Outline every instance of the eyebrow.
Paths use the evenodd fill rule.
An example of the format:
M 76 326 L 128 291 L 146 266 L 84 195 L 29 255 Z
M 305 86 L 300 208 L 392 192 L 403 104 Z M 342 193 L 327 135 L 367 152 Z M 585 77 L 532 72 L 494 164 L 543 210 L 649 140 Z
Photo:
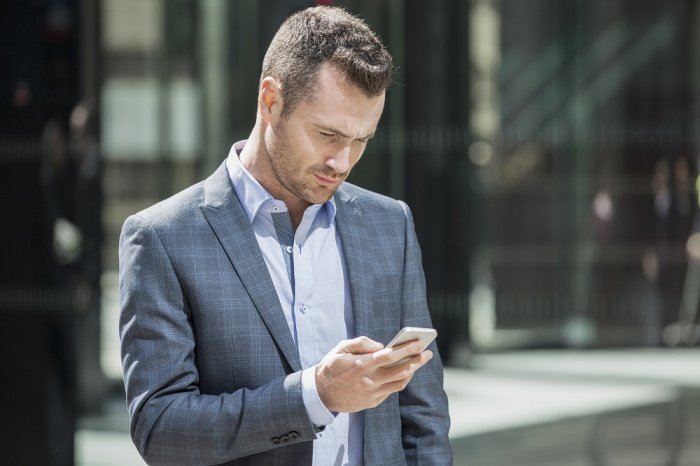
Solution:
M 349 139 L 354 139 L 353 137 L 335 128 L 317 124 L 315 125 L 318 129 L 327 132 L 336 134 L 342 137 Z M 364 137 L 358 138 L 358 140 L 363 141 L 367 141 L 374 137 L 374 132 Z

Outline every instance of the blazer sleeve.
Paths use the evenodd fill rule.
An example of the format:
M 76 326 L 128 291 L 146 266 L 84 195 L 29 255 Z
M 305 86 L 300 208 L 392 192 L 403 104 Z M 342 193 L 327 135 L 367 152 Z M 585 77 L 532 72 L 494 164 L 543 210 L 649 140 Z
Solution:
M 435 342 L 430 347 L 435 357 L 425 366 L 416 372 L 412 380 L 403 391 L 399 393 L 399 405 L 402 429 L 402 439 L 407 465 L 451 465 L 453 461 L 452 452 L 448 436 L 450 423 L 447 397 L 443 388 L 443 368 Z M 410 209 L 405 203 L 401 202 L 405 215 L 405 249 L 404 270 L 401 299 L 402 303 L 402 326 L 433 327 L 427 306 L 426 287 L 420 250 Z
M 277 378 L 256 389 L 243 389 L 218 395 L 201 394 L 198 387 L 199 378 L 195 358 L 196 343 L 187 302 L 164 244 L 154 229 L 142 216 L 132 216 L 125 222 L 120 240 L 120 338 L 127 399 L 131 421 L 131 434 L 138 451 L 149 464 L 216 464 L 313 439 L 316 435 L 303 404 L 300 372 Z

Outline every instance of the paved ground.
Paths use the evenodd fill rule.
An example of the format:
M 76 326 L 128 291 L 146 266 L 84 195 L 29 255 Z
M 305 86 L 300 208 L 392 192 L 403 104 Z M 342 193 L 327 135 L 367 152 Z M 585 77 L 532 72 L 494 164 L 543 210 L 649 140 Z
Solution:
M 700 466 L 700 350 L 619 350 L 615 351 L 538 351 L 483 355 L 474 359 L 472 371 L 448 371 L 446 387 L 450 396 L 453 425 L 451 435 L 457 454 L 456 464 L 475 466 L 606 466 Z
M 455 465 L 472 466 L 700 466 L 700 350 L 658 350 L 579 351 L 534 351 L 474 356 L 471 369 L 447 369 L 445 385 L 449 396 L 452 421 L 451 436 L 456 455 Z M 81 419 L 76 438 L 77 464 L 85 466 L 127 466 L 144 464 L 130 442 L 125 407 L 120 399 L 106 403 L 103 415 Z

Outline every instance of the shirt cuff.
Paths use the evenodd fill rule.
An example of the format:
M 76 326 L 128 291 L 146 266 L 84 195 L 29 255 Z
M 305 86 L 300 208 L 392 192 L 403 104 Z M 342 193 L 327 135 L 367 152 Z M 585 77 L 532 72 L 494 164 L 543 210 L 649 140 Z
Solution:
M 317 390 L 315 376 L 316 365 L 302 371 L 302 381 L 301 379 L 303 401 L 310 419 L 315 426 L 325 426 L 331 423 L 335 417 L 334 413 L 328 410 L 320 399 Z

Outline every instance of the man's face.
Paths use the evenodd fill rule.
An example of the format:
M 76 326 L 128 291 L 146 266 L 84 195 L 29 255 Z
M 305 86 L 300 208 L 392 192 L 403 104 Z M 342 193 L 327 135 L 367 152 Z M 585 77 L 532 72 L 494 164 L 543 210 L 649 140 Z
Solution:
M 331 65 L 324 64 L 317 75 L 316 90 L 311 98 L 299 102 L 292 112 L 285 117 L 281 116 L 272 121 L 265 134 L 265 145 L 275 185 L 273 191 L 281 190 L 285 197 L 290 195 L 306 204 L 319 204 L 328 201 L 348 175 L 363 153 L 369 139 L 374 135 L 384 104 L 384 94 L 376 97 L 368 97 Z

